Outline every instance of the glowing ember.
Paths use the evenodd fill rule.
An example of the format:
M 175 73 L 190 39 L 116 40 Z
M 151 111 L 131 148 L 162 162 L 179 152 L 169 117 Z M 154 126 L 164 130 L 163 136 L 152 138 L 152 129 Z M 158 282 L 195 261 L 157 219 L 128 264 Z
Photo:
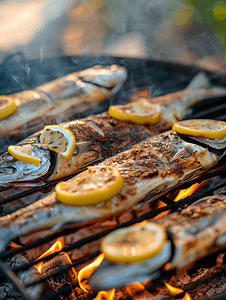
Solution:
M 100 254 L 95 261 L 90 264 L 89 265 L 85 267 L 81 270 L 80 271 L 78 275 L 78 281 L 81 288 L 86 292 L 89 290 L 90 290 L 90 286 L 87 283 L 87 282 L 89 278 L 96 268 L 100 265 L 104 258 L 104 254 Z
M 195 184 L 194 184 L 190 187 L 187 189 L 181 190 L 178 194 L 174 200 L 176 202 L 189 196 L 193 194 L 191 193 L 194 193 L 202 184 L 197 183 Z
M 165 284 L 166 286 L 172 295 L 177 295 L 184 292 L 183 290 L 172 286 L 166 283 Z M 191 300 L 191 298 L 189 294 L 188 293 L 184 293 L 186 294 L 181 298 L 179 299 L 184 300 Z
M 145 289 L 144 285 L 138 282 L 136 282 L 134 283 L 127 286 L 126 285 L 126 289 L 128 293 L 134 300 L 138 300 L 147 299 L 151 298 L 153 296 Z
M 49 255 L 56 252 L 60 251 L 63 247 L 63 245 L 61 241 L 59 240 L 57 240 L 48 250 L 41 255 L 38 259 L 40 259 Z M 43 263 L 44 262 L 41 262 L 35 265 L 34 266 L 39 272 L 40 274 L 42 269 Z M 65 252 L 65 256 L 66 254 L 70 262 L 70 259 L 66 253 Z

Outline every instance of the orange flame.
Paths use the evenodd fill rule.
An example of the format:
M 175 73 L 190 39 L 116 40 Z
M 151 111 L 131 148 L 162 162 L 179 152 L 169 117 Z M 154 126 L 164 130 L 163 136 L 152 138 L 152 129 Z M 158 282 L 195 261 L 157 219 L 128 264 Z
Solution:
M 114 297 L 115 293 L 115 289 L 112 289 L 108 291 L 100 291 L 97 296 L 96 296 L 94 300 L 112 300 Z
M 135 223 L 135 225 L 143 225 L 147 223 L 149 221 L 146 220 L 144 220 L 138 223 Z
M 201 182 L 201 184 L 197 183 L 194 184 L 190 187 L 186 189 L 180 191 L 174 200 L 176 202 L 187 197 L 188 196 L 192 195 L 192 193 L 196 191 L 202 184 Z
M 102 253 L 92 263 L 82 269 L 78 274 L 78 281 L 81 288 L 86 292 L 91 289 L 87 282 L 89 278 L 96 268 L 100 265 L 103 260 L 105 256 L 103 253 Z M 101 291 L 99 292 L 94 300 L 112 300 L 115 294 L 115 289 L 112 289 L 108 291 Z
M 136 293 L 139 293 L 145 290 L 145 288 L 141 283 L 137 282 L 134 283 L 126 286 L 126 288 L 130 296 L 131 296 Z
M 82 269 L 78 274 L 78 281 L 81 288 L 86 292 L 89 290 L 90 290 L 90 286 L 87 283 L 87 282 L 89 278 L 96 268 L 100 265 L 103 260 L 105 256 L 104 254 L 100 254 L 96 259 L 96 260 L 87 266 Z
M 134 300 L 150 299 L 154 296 L 145 288 L 145 282 L 142 284 L 138 282 L 133 282 L 135 283 L 126 286 L 126 289 L 128 293 L 132 298 Z
M 166 283 L 165 284 L 166 286 L 172 295 L 177 295 L 183 292 L 183 290 L 179 288 L 174 287 Z M 185 293 L 184 297 L 180 299 L 183 300 L 191 300 L 191 298 L 189 294 L 187 293 Z
M 57 240 L 48 250 L 41 255 L 38 259 L 40 259 L 49 255 L 56 252 L 60 251 L 63 247 L 63 245 L 61 241 L 59 240 Z M 40 274 L 42 269 L 43 263 L 44 262 L 41 262 L 33 266 L 39 271 Z

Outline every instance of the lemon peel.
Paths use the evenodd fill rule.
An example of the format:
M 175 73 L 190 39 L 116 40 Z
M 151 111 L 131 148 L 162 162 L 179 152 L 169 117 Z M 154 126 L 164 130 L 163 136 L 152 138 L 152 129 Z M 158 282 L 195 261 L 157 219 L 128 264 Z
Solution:
M 120 120 L 126 121 L 143 125 L 144 124 L 156 124 L 159 120 L 161 116 L 161 112 L 162 110 L 160 105 L 151 103 L 147 100 L 145 99 L 141 99 L 134 102 L 129 103 L 125 105 L 120 105 L 110 106 L 108 110 L 108 114 L 113 118 Z
M 123 179 L 118 169 L 108 166 L 95 166 L 87 168 L 89 169 L 76 176 L 70 180 L 63 182 L 58 183 L 55 188 L 56 194 L 57 199 L 65 204 L 82 206 L 80 205 L 92 205 L 109 199 L 114 196 L 122 190 L 123 184 Z
M 172 129 L 181 134 L 199 137 L 203 137 L 211 139 L 221 139 L 225 137 L 226 135 L 226 122 L 222 121 L 207 119 L 190 119 L 192 120 L 177 121 L 172 127 Z
M 17 108 L 17 106 L 14 100 L 9 96 L 0 96 L 0 119 L 3 119 L 7 117 L 15 112 Z
M 74 150 L 75 150 L 76 142 L 75 138 L 72 132 L 66 128 L 62 126 L 58 125 L 49 125 L 45 126 L 40 136 L 40 142 L 39 147 L 41 148 L 48 149 L 57 153 L 69 160 L 73 154 Z
M 105 255 L 106 260 L 115 263 L 134 263 L 148 259 L 149 259 L 156 255 L 162 248 L 167 238 L 166 230 L 157 224 L 149 222 L 144 223 L 138 224 L 132 226 L 116 230 L 109 234 L 102 240 L 101 245 L 101 250 Z
M 39 166 L 39 165 L 41 161 L 39 158 L 32 156 L 32 151 L 33 147 L 29 144 L 28 145 L 16 146 L 11 145 L 8 147 L 8 151 L 12 156 L 18 160 L 34 164 L 34 165 Z

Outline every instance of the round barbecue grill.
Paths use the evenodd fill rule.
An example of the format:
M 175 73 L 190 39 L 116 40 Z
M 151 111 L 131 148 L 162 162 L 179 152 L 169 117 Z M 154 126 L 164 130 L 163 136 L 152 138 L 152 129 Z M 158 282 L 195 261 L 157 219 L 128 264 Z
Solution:
M 6 58 L 0 68 L 0 93 L 8 95 L 23 90 L 30 89 L 61 76 L 99 64 L 105 65 L 116 64 L 126 67 L 128 71 L 128 77 L 124 85 L 118 93 L 103 104 L 93 108 L 92 110 L 78 116 L 79 119 L 92 113 L 98 113 L 107 110 L 109 104 L 113 104 L 124 103 L 128 101 L 128 95 L 141 89 L 148 90 L 153 97 L 179 90 L 184 89 L 190 81 L 201 69 L 195 66 L 188 66 L 170 62 L 118 57 L 75 56 L 45 59 L 41 62 L 38 60 L 27 61 L 24 57 L 22 53 L 17 53 Z M 215 190 L 226 187 L 226 180 L 224 182 L 225 172 L 224 168 L 219 170 L 212 170 L 202 178 L 196 179 L 177 188 L 186 188 L 196 182 L 200 182 L 207 179 L 221 176 L 222 182 L 210 186 L 208 189 L 195 193 L 191 196 L 179 201 L 176 204 L 168 195 L 160 198 L 167 206 L 153 209 L 153 205 L 150 205 L 147 211 L 140 216 L 133 210 L 132 217 L 128 222 L 122 222 L 118 221 L 116 226 L 85 238 L 64 247 L 61 251 L 67 252 L 99 239 L 115 229 L 134 224 L 147 219 L 151 219 L 157 216 L 164 211 L 173 211 L 186 205 L 190 204 L 204 196 L 212 194 Z M 16 248 L 9 247 L 6 251 L 0 254 L 0 271 L 2 275 L 1 281 L 3 282 L 5 278 L 15 286 L 18 299 L 29 299 L 26 293 L 25 287 L 23 283 L 18 284 L 16 276 L 20 271 L 28 269 L 37 262 L 27 262 L 23 266 L 13 268 L 13 273 L 5 264 L 5 260 L 16 255 L 60 237 L 75 232 L 74 228 L 69 228 L 43 238 L 38 239 Z M 222 120 L 226 120 L 226 106 L 225 97 L 218 97 L 201 102 L 188 111 L 186 118 L 212 118 Z M 55 182 L 42 187 L 23 190 L 1 200 L 1 205 L 7 204 L 32 194 L 48 192 L 53 187 Z M 226 85 L 226 76 L 221 73 L 208 71 L 204 70 L 214 85 Z M 39 300 L 50 299 L 58 299 L 60 292 L 63 296 L 73 286 L 65 286 L 57 293 L 54 291 L 48 291 L 38 298 Z M 99 251 L 94 253 L 88 254 L 81 259 L 75 260 L 72 265 L 76 267 L 92 259 L 98 255 Z M 79 297 L 79 299 L 92 299 L 96 297 L 96 292 L 89 292 Z M 68 266 L 58 270 L 57 273 L 64 272 L 72 266 Z M 50 256 L 55 257 L 58 253 L 56 252 Z M 44 261 L 49 257 L 40 259 Z M 39 282 L 43 282 L 42 278 Z

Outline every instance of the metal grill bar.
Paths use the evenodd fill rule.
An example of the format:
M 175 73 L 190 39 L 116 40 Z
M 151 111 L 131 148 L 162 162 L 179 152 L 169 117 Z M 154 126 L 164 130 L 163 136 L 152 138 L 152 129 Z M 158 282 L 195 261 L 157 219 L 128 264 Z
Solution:
M 124 93 L 134 88 L 146 85 L 150 89 L 154 87 L 153 92 L 155 96 L 186 87 L 190 80 L 200 69 L 193 67 L 186 67 L 186 73 L 184 67 L 173 63 L 142 61 L 138 59 L 133 59 L 132 65 L 130 59 L 125 59 L 115 58 L 113 63 L 119 63 L 127 68 L 131 75 L 123 88 L 118 101 L 121 101 Z M 143 214 L 142 216 L 120 224 L 103 232 L 81 240 L 69 246 L 64 247 L 60 252 L 65 252 L 75 249 L 102 237 L 116 229 L 126 227 L 144 220 L 153 218 L 161 213 L 169 210 L 173 211 L 180 207 L 188 205 L 205 196 L 210 195 L 216 190 L 222 187 L 226 186 L 226 181 L 222 181 L 221 183 L 203 191 L 194 193 L 193 195 L 179 201 L 175 202 L 166 196 L 160 198 L 165 202 L 166 206 L 160 208 Z M 226 113 L 225 96 L 211 99 L 205 101 L 205 106 L 203 111 L 203 103 L 196 105 L 191 113 L 189 118 L 213 118 L 222 120 L 226 120 Z M 47 260 L 56 256 L 59 252 L 56 252 L 35 262 L 24 264 L 22 268 L 11 271 L 4 267 L 4 263 L 0 260 L 0 271 L 4 277 L 11 280 L 20 294 L 22 299 L 29 300 L 26 294 L 24 294 L 24 288 L 17 279 L 15 273 L 22 270 L 26 270 L 38 262 Z M 17 249 L 6 252 L 0 254 L 0 259 L 4 259 L 42 244 L 64 235 L 71 233 L 75 229 L 64 229 L 63 231 L 39 240 Z M 1 204 L 6 204 L 19 199 L 38 192 L 44 192 L 55 185 L 59 181 L 55 181 L 44 186 L 32 188 L 1 200 Z M 51 77 L 55 71 L 54 67 L 49 69 L 46 63 L 39 65 L 29 62 L 31 72 L 36 71 L 44 76 L 43 81 L 55 79 Z M 188 182 L 175 189 L 176 190 L 186 188 L 197 182 L 211 178 L 224 173 L 226 168 L 224 168 Z M 64 272 L 73 266 L 77 266 L 93 258 L 99 254 L 99 250 L 98 252 L 76 261 L 71 265 L 58 270 L 56 274 Z M 218 73 L 206 72 L 211 78 L 212 82 L 221 85 L 225 85 L 226 81 L 225 76 L 220 76 Z M 79 69 L 86 68 L 88 63 L 90 66 L 103 62 L 92 57 L 84 57 L 85 63 L 80 63 Z M 37 85 L 35 80 L 39 77 L 35 75 L 33 81 L 25 76 L 26 82 L 23 83 L 31 88 Z M 57 293 L 53 291 L 45 294 L 39 300 L 55 299 Z M 73 62 L 73 58 L 67 58 L 65 63 L 67 67 L 65 74 L 75 70 L 70 68 Z M 87 293 L 80 300 L 90 299 L 96 297 L 95 293 Z M 6 68 L 14 67 L 10 57 L 10 60 L 4 62 Z M 105 65 L 112 63 L 112 59 L 104 58 Z M 171 87 L 172 82 L 177 82 L 177 86 Z M 18 91 L 18 82 L 16 82 L 15 91 Z M 22 57 L 21 64 L 27 63 Z M 8 94 L 13 93 L 8 87 Z M 61 292 L 67 291 L 67 286 Z M 1 92 L 7 94 L 3 89 Z M 114 102 L 116 97 L 110 101 Z M 168 81 L 170 73 L 172 75 Z M 161 84 L 164 80 L 165 85 Z M 66 180 L 73 176 L 63 179 Z M 41 280 L 34 283 L 42 282 Z M 224 298 L 218 297 L 219 300 Z M 51 59 L 46 61 L 52 61 Z

